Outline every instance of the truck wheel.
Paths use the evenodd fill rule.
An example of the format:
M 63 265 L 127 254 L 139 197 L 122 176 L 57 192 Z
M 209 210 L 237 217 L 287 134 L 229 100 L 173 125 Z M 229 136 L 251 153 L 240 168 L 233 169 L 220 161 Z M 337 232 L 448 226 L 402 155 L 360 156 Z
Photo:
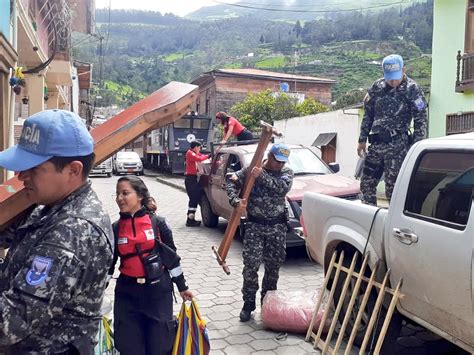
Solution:
M 203 194 L 200 201 L 201 212 L 203 223 L 206 227 L 208 227 L 213 228 L 217 226 L 219 216 L 213 213 L 210 203 L 208 199 L 205 194 Z
M 386 354 L 392 354 L 395 348 L 395 344 L 401 330 L 402 316 L 395 310 L 388 328 L 383 345 L 381 353 Z M 372 312 L 375 306 L 378 293 L 376 288 L 372 288 L 370 296 L 364 311 L 360 325 L 354 341 L 355 345 L 359 346 L 362 344 Z M 363 282 L 358 292 L 359 294 L 353 307 L 349 321 L 345 331 L 347 337 L 349 337 L 356 319 L 357 314 L 359 310 L 363 295 L 365 292 L 367 283 Z M 380 310 L 379 318 L 374 325 L 367 350 L 368 351 L 373 338 L 373 346 L 375 347 L 376 342 L 380 333 L 387 310 L 383 305 Z M 352 278 L 344 302 L 338 317 L 339 322 L 341 325 L 347 312 L 349 301 L 352 294 L 351 290 L 355 288 L 356 279 Z M 346 277 L 345 273 L 341 272 L 339 276 L 334 295 L 334 308 L 338 304 Z M 350 266 L 354 252 L 346 249 L 343 264 L 346 268 L 350 268 Z M 355 269 L 356 271 L 360 270 L 363 258 L 359 255 Z M 366 267 L 365 276 L 370 277 L 371 270 Z

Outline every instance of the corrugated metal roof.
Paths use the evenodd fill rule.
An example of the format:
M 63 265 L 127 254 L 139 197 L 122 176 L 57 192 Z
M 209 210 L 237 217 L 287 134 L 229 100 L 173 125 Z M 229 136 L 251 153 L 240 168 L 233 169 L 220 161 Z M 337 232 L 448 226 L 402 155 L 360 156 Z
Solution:
M 211 73 L 213 72 L 217 74 L 221 73 L 224 74 L 243 76 L 254 77 L 270 78 L 274 79 L 294 81 L 294 80 L 301 81 L 308 81 L 335 84 L 335 80 L 323 78 L 314 77 L 310 76 L 296 75 L 284 73 L 268 71 L 256 69 L 217 69 L 207 73 Z

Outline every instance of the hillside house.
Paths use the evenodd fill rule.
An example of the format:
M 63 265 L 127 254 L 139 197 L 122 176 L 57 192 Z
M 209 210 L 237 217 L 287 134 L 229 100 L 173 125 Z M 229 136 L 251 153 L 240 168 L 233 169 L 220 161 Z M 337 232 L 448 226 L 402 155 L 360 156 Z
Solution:
M 296 75 L 253 69 L 217 69 L 205 73 L 192 81 L 191 83 L 199 86 L 200 94 L 194 110 L 199 113 L 209 115 L 213 117 L 217 111 L 227 111 L 236 103 L 245 99 L 248 93 L 257 93 L 265 90 L 270 89 L 276 92 L 283 90 L 300 99 L 311 97 L 327 106 L 331 103 L 332 95 L 331 90 L 336 81 L 329 79 L 308 76 Z
M 433 50 L 432 55 L 432 78 L 431 83 L 429 135 L 431 137 L 474 131 L 474 0 L 461 0 L 457 1 L 447 0 L 434 0 Z

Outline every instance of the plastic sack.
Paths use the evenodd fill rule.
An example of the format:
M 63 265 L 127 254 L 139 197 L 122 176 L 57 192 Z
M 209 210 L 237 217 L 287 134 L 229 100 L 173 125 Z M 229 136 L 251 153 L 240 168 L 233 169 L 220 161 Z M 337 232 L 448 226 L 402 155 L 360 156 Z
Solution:
M 210 343 L 206 326 L 206 322 L 202 319 L 196 302 L 192 299 L 190 308 L 183 302 L 178 318 L 178 327 L 172 353 L 172 355 L 208 355 L 210 351 Z
M 111 320 L 104 316 L 101 321 L 99 327 L 99 331 L 97 337 L 98 342 L 94 349 L 94 355 L 110 355 L 117 354 L 114 346 L 113 335 L 111 324 L 112 320 Z
M 261 311 L 261 318 L 266 327 L 274 330 L 298 333 L 306 333 L 310 325 L 314 309 L 318 300 L 319 292 L 309 292 L 301 290 L 276 290 L 267 292 L 264 298 Z M 312 331 L 317 332 L 321 322 L 322 317 L 326 308 L 327 302 L 323 300 L 315 322 Z M 324 331 L 326 333 L 329 328 L 331 320 L 327 318 Z

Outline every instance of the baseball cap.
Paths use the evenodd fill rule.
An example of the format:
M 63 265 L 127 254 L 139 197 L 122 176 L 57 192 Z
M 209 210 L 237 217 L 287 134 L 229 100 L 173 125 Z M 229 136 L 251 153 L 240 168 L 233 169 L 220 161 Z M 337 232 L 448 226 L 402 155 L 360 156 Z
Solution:
M 403 75 L 403 65 L 404 67 L 403 59 L 400 55 L 392 54 L 393 55 L 386 56 L 383 60 L 382 64 L 384 75 L 385 80 L 398 80 L 402 79 Z
M 46 110 L 37 113 L 25 119 L 19 143 L 12 147 L 0 153 L 0 167 L 13 171 L 24 171 L 39 165 L 54 157 L 63 157 L 86 156 L 93 152 L 94 144 L 93 140 L 87 129 L 79 116 L 72 112 L 64 110 Z
M 290 149 L 286 144 L 280 143 L 276 143 L 278 144 L 274 144 L 270 150 L 270 153 L 272 153 L 276 160 L 280 162 L 287 162 L 290 154 Z

